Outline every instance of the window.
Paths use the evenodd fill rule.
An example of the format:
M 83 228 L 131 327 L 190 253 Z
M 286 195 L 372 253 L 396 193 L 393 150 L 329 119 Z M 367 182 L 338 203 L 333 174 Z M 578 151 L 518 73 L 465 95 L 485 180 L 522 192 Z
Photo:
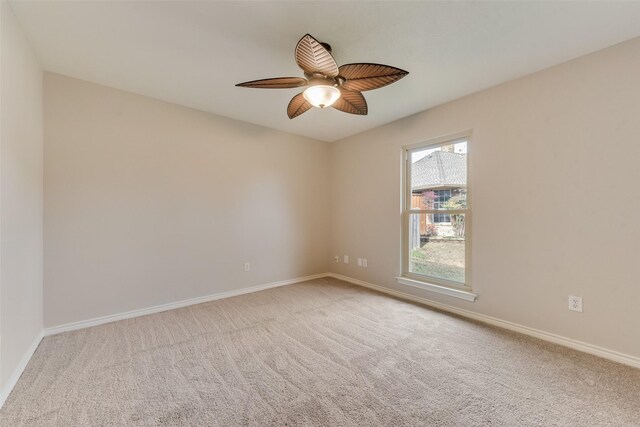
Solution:
M 444 189 L 442 190 L 434 190 L 434 209 L 444 209 L 446 203 L 451 197 L 451 189 Z M 451 223 L 450 215 L 446 214 L 434 214 L 433 219 L 435 223 Z
M 469 134 L 463 136 L 441 139 L 433 142 L 404 148 L 405 167 L 402 238 L 403 245 L 402 262 L 402 275 L 397 279 L 403 283 L 425 287 L 434 286 L 447 294 L 458 293 L 476 296 L 470 293 L 471 287 L 468 280 L 469 256 L 468 238 L 470 218 L 469 193 L 467 182 L 467 171 Z

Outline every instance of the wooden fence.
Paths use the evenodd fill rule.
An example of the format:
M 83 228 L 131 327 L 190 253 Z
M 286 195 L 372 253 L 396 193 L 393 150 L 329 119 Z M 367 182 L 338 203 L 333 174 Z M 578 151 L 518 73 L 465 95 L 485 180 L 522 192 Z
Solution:
M 428 226 L 427 218 L 427 214 L 421 214 L 417 216 L 420 219 L 415 221 L 420 224 L 417 226 L 419 230 L 419 235 L 427 235 L 427 224 Z M 414 208 L 420 209 L 420 208 L 424 209 L 425 207 L 423 203 L 423 198 L 422 194 L 412 194 L 411 207 Z M 412 215 L 413 218 L 417 215 Z

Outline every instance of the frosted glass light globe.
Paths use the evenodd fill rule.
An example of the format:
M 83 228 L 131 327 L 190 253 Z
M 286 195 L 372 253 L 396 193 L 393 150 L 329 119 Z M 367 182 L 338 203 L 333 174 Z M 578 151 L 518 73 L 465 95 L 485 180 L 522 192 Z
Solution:
M 339 89 L 333 86 L 325 85 L 317 85 L 307 88 L 303 93 L 303 95 L 306 100 L 314 106 L 320 108 L 324 108 L 332 105 L 340 98 L 341 94 Z

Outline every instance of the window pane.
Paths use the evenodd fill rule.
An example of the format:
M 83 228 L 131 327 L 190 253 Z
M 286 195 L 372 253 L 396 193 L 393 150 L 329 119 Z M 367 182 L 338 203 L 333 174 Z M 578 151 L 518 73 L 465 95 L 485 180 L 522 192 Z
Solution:
M 444 215 L 440 214 L 409 214 L 409 272 L 464 284 L 465 280 L 465 214 Z M 443 217 L 446 217 L 447 221 L 437 221 Z
M 466 199 L 467 175 L 467 142 L 463 141 L 435 148 L 411 151 L 411 190 L 412 194 L 411 201 L 411 208 L 427 210 L 436 209 L 445 209 L 449 210 L 466 209 L 467 205 Z

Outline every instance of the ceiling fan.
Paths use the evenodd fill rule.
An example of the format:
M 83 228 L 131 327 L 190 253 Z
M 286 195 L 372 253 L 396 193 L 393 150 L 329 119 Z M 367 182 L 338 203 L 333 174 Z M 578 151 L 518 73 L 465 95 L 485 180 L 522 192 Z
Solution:
M 292 119 L 302 114 L 314 106 L 322 109 L 331 106 L 343 112 L 365 116 L 368 112 L 368 107 L 365 99 L 361 92 L 379 88 L 395 82 L 409 73 L 401 69 L 385 65 L 369 63 L 355 63 L 338 66 L 331 54 L 331 49 L 330 45 L 320 42 L 307 33 L 297 44 L 295 50 L 295 61 L 304 72 L 305 78 L 297 77 L 283 77 L 257 80 L 236 84 L 240 87 L 271 89 L 295 88 L 309 86 L 305 90 L 292 98 L 287 109 L 288 117 Z

